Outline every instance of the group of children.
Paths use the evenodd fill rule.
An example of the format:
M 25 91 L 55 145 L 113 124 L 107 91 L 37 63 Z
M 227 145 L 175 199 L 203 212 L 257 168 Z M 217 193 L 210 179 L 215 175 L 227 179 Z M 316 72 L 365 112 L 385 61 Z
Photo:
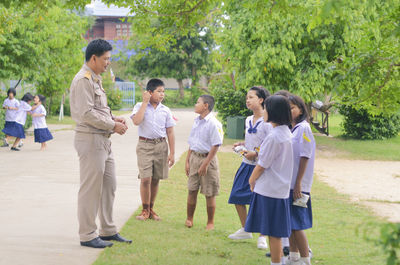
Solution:
M 244 239 L 251 238 L 253 232 L 261 233 L 256 246 L 263 249 L 267 248 L 266 236 L 269 237 L 271 264 L 282 264 L 282 238 L 289 238 L 290 252 L 287 264 L 310 264 L 309 246 L 304 230 L 312 228 L 312 214 L 310 192 L 313 179 L 315 148 L 315 141 L 309 125 L 307 107 L 301 98 L 286 91 L 280 91 L 271 96 L 263 87 L 252 87 L 248 92 L 246 98 L 246 107 L 254 113 L 246 119 L 245 142 L 234 144 L 234 148 L 241 147 L 243 160 L 236 174 L 228 203 L 235 205 L 242 227 L 234 233 L 228 236 L 231 239 Z M 139 140 L 137 148 L 139 175 L 141 182 L 140 190 L 143 208 L 138 220 L 161 219 L 153 209 L 158 189 L 159 180 L 168 178 L 168 168 L 174 164 L 175 142 L 173 127 L 175 123 L 169 108 L 161 103 L 164 97 L 164 83 L 158 79 L 152 79 L 148 83 L 141 102 L 135 105 L 131 117 L 135 125 L 139 125 Z M 198 98 L 194 111 L 199 115 L 195 120 L 188 140 L 189 148 L 184 169 L 188 178 L 187 216 L 185 224 L 188 228 L 192 227 L 198 192 L 205 194 L 208 218 L 206 230 L 214 229 L 215 198 L 219 191 L 219 168 L 216 154 L 223 140 L 222 124 L 211 113 L 215 104 L 213 96 L 203 95 Z M 245 205 L 250 205 L 248 213 Z
M 10 88 L 7 92 L 7 97 L 3 103 L 3 107 L 6 111 L 5 118 L 5 124 L 2 131 L 5 135 L 4 142 L 2 147 L 9 147 L 11 136 L 16 138 L 11 148 L 12 151 L 20 151 L 20 147 L 22 147 L 21 139 L 25 138 L 24 126 L 26 122 L 27 114 L 32 115 L 32 123 L 34 127 L 34 134 L 35 142 L 41 143 L 41 150 L 45 150 L 46 146 L 46 142 L 53 138 L 47 126 L 45 118 L 46 116 L 46 110 L 43 105 L 45 102 L 45 97 L 39 94 L 35 96 L 28 92 L 22 97 L 20 102 L 16 98 L 16 89 Z M 34 106 L 30 105 L 32 101 L 34 101 Z

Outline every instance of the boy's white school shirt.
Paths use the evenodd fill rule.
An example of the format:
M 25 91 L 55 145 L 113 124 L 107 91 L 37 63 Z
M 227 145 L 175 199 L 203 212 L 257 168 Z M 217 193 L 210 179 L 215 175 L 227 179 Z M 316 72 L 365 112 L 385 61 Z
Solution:
M 315 152 L 316 144 L 310 126 L 308 122 L 305 120 L 297 124 L 296 124 L 292 130 L 293 138 L 292 137 L 293 155 L 294 162 L 293 169 L 291 185 L 291 189 L 295 189 L 294 188 L 296 181 L 300 160 L 301 157 L 307 157 L 308 161 L 307 165 L 301 184 L 301 190 L 304 192 L 310 192 L 313 181 L 314 168 Z
M 26 120 L 27 112 L 31 111 L 32 107 L 26 102 L 21 100 L 21 102 L 18 109 L 17 113 L 16 122 L 22 125 L 25 125 Z
M 30 113 L 35 114 L 44 114 L 45 116 L 36 117 L 32 117 L 32 123 L 35 129 L 47 128 L 46 120 L 45 117 L 47 114 L 45 107 L 42 105 L 39 106 Z
M 264 196 L 280 199 L 285 199 L 289 197 L 291 179 L 293 168 L 293 155 L 291 138 L 292 136 L 290 129 L 285 125 L 274 127 L 271 132 L 266 138 L 262 144 L 260 150 L 258 164 L 265 169 L 261 175 L 256 181 L 254 189 L 254 192 Z
M 223 139 L 223 135 L 222 124 L 216 119 L 212 113 L 209 113 L 207 116 L 200 120 L 200 116 L 196 117 L 193 124 L 188 141 L 189 146 L 190 150 L 200 153 L 208 153 L 212 147 L 218 145 L 222 145 Z
M 167 136 L 166 132 L 166 128 L 172 127 L 176 125 L 171 112 L 169 108 L 161 103 L 160 102 L 155 109 L 149 102 L 145 111 L 143 120 L 138 127 L 138 132 L 139 136 L 151 139 L 159 138 Z M 134 107 L 132 113 L 130 117 L 132 118 L 139 110 L 143 102 L 138 102 Z
M 8 98 L 6 98 L 3 103 L 3 107 L 9 107 L 18 108 L 20 104 L 18 100 L 14 98 L 11 100 Z M 18 111 L 16 110 L 11 110 L 7 109 L 6 112 L 5 117 L 5 121 L 15 121 L 18 115 Z
M 270 133 L 272 129 L 272 125 L 269 123 L 264 122 L 264 117 L 260 117 L 254 125 L 253 122 L 254 115 L 252 115 L 247 117 L 245 123 L 246 123 L 245 128 L 245 148 L 249 151 L 254 151 L 256 147 L 257 148 L 260 148 L 261 144 L 269 133 Z M 247 164 L 253 165 L 257 165 L 257 160 L 249 160 L 244 157 L 243 158 L 243 162 Z M 258 126 L 256 128 L 256 133 L 249 133 L 250 125 L 250 121 L 251 121 L 252 128 L 254 128 L 258 122 Z

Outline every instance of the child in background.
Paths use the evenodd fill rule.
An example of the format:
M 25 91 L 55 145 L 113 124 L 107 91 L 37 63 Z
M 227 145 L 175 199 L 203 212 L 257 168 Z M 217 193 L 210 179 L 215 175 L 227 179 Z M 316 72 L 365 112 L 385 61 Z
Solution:
M 2 146 L 3 147 L 8 147 L 9 145 L 8 141 L 9 141 L 10 136 L 16 134 L 15 130 L 15 122 L 17 115 L 17 111 L 20 104 L 18 100 L 15 98 L 16 94 L 16 90 L 12 88 L 9 88 L 7 92 L 8 97 L 4 100 L 3 105 L 3 109 L 6 109 L 5 122 L 5 123 L 4 127 L 2 131 L 5 135 L 4 142 Z
M 41 143 L 41 151 L 45 150 L 47 146 L 46 142 L 52 139 L 54 139 L 53 138 L 47 126 L 45 116 L 46 118 L 46 111 L 43 105 L 45 103 L 45 99 L 47 99 L 42 95 L 36 95 L 34 98 L 34 103 L 36 107 L 37 105 L 36 109 L 32 110 L 31 113 L 32 117 L 32 121 L 34 128 L 34 134 L 35 142 Z
M 193 225 L 193 219 L 197 201 L 197 197 L 199 189 L 201 193 L 205 195 L 206 199 L 207 211 L 208 219 L 206 229 L 210 230 L 214 229 L 214 216 L 216 207 L 215 198 L 219 191 L 219 169 L 216 154 L 220 145 L 222 145 L 223 137 L 222 124 L 210 113 L 213 109 L 215 102 L 213 97 L 209 95 L 201 95 L 198 99 L 195 105 L 195 113 L 200 114 L 195 120 L 188 140 L 189 148 L 186 160 L 185 170 L 188 177 L 188 183 L 187 218 L 185 224 L 190 229 Z
M 245 231 L 250 232 L 258 232 L 264 235 L 268 235 L 271 254 L 271 265 L 281 264 L 282 247 L 281 242 L 281 237 L 289 237 L 291 232 L 290 219 L 289 193 L 293 166 L 293 155 L 291 139 L 292 135 L 288 126 L 290 125 L 292 120 L 289 102 L 284 96 L 274 95 L 265 100 L 265 107 L 267 111 L 265 114 L 265 120 L 271 123 L 273 128 L 270 133 L 263 142 L 260 149 L 258 162 L 251 175 L 249 182 L 251 189 L 254 193 L 251 202 L 248 215 L 245 226 Z
M 161 103 L 164 98 L 164 83 L 159 79 L 152 79 L 147 83 L 146 90 L 143 94 L 143 101 L 135 104 L 131 117 L 133 123 L 138 126 L 139 139 L 136 150 L 139 173 L 139 177 L 141 181 L 140 188 L 140 193 L 143 207 L 140 215 L 135 217 L 138 220 L 144 221 L 148 219 L 152 219 L 159 222 L 161 219 L 153 209 L 159 185 L 159 180 L 168 178 L 168 167 L 172 167 L 175 161 L 175 138 L 173 128 L 176 124 L 169 108 Z M 166 137 L 169 139 L 167 144 Z
M 291 223 L 292 233 L 290 237 L 290 251 L 289 258 L 290 264 L 298 264 L 311 265 L 309 253 L 309 247 L 306 235 L 304 230 L 312 227 L 312 217 L 311 198 L 310 193 L 313 180 L 315 152 L 316 144 L 308 121 L 308 115 L 307 108 L 302 98 L 295 95 L 289 95 L 292 117 L 292 132 L 293 160 L 294 160 L 290 194 L 291 216 Z M 293 205 L 294 200 L 301 198 L 302 193 L 310 196 L 307 202 L 307 208 Z
M 252 238 L 252 233 L 244 231 L 244 228 L 247 216 L 247 212 L 246 205 L 249 205 L 251 200 L 252 194 L 249 183 L 249 179 L 252 172 L 257 163 L 259 146 L 272 129 L 271 123 L 264 123 L 264 101 L 271 94 L 262 87 L 252 87 L 248 92 L 246 98 L 246 107 L 253 112 L 252 116 L 247 117 L 245 124 L 246 124 L 245 133 L 245 143 L 235 143 L 234 146 L 244 145 L 246 149 L 242 163 L 236 173 L 232 189 L 228 203 L 235 205 L 242 227 L 234 233 L 227 237 L 235 240 Z M 264 249 L 268 248 L 266 237 L 260 234 L 257 244 L 257 248 Z

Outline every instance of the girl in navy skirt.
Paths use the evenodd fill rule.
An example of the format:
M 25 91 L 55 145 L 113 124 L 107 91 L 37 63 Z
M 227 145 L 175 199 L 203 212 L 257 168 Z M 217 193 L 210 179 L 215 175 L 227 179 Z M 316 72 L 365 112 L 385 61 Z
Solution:
M 8 147 L 9 145 L 8 141 L 10 136 L 12 135 L 14 130 L 16 117 L 17 117 L 17 112 L 20 102 L 15 98 L 16 94 L 16 90 L 12 88 L 10 88 L 7 92 L 8 97 L 4 100 L 3 105 L 3 109 L 6 109 L 5 122 L 5 123 L 4 127 L 2 131 L 5 135 L 4 143 L 3 143 L 2 147 Z
M 46 142 L 52 139 L 53 139 L 52 135 L 48 129 L 45 118 L 46 116 L 46 111 L 44 106 L 42 105 L 45 103 L 45 99 L 47 99 L 42 95 L 36 95 L 34 98 L 34 103 L 36 107 L 31 113 L 32 117 L 32 121 L 34 128 L 34 134 L 35 142 L 41 143 L 41 151 L 45 150 L 47 146 Z
M 15 124 L 13 130 L 10 135 L 16 137 L 16 139 L 12 147 L 11 148 L 12 151 L 20 151 L 20 150 L 17 146 L 20 140 L 21 139 L 25 138 L 24 127 L 26 120 L 27 112 L 32 111 L 32 107 L 28 104 L 33 100 L 33 96 L 28 92 L 22 98 L 20 104 L 18 108 L 16 120 L 15 119 Z
M 303 192 L 309 196 L 313 180 L 315 151 L 316 145 L 309 123 L 307 122 L 308 114 L 306 106 L 303 100 L 299 97 L 295 95 L 289 95 L 292 117 L 292 132 L 293 160 L 294 160 L 290 194 L 291 216 L 291 223 L 292 233 L 290 237 L 290 252 L 289 256 L 290 264 L 301 264 L 310 265 L 309 247 L 306 235 L 304 231 L 312 227 L 312 219 L 311 196 L 308 200 L 307 207 L 293 205 L 293 201 L 301 197 Z
M 264 116 L 265 120 L 271 123 L 273 128 L 261 145 L 257 164 L 252 173 L 249 180 L 250 188 L 254 192 L 251 201 L 248 215 L 245 226 L 245 231 L 250 232 L 258 232 L 264 235 L 268 235 L 270 247 L 272 265 L 281 264 L 282 248 L 281 238 L 290 236 L 291 231 L 290 216 L 289 194 L 293 164 L 293 155 L 291 137 L 291 132 L 288 126 L 290 125 L 292 120 L 290 107 L 288 99 L 279 95 L 273 95 L 266 99 L 265 103 L 265 107 L 267 111 Z
M 245 142 L 235 143 L 234 147 L 241 145 L 243 145 L 246 149 L 242 163 L 236 173 L 232 189 L 228 203 L 235 205 L 242 227 L 234 233 L 229 235 L 228 238 L 236 240 L 241 239 L 247 239 L 252 238 L 252 233 L 244 231 L 247 214 L 246 205 L 250 204 L 252 193 L 250 189 L 249 180 L 251 174 L 257 162 L 258 151 L 262 142 L 269 133 L 272 127 L 269 123 L 264 123 L 263 115 L 264 111 L 264 100 L 271 94 L 262 87 L 252 87 L 248 92 L 246 98 L 246 105 L 249 110 L 253 111 L 253 115 L 246 118 Z M 258 240 L 257 247 L 261 249 L 265 249 L 268 247 L 265 236 L 261 235 Z

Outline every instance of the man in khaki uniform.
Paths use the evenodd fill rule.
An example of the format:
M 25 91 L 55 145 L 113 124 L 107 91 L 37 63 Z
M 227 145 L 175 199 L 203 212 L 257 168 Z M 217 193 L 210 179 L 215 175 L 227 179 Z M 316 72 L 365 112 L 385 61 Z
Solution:
M 107 98 L 101 82 L 100 74 L 106 71 L 110 61 L 112 46 L 105 40 L 98 39 L 90 42 L 86 49 L 86 62 L 73 79 L 70 90 L 70 100 L 71 116 L 76 122 L 74 145 L 79 157 L 80 169 L 80 187 L 78 195 L 78 212 L 80 244 L 87 247 L 100 248 L 108 247 L 114 245 L 109 240 L 131 243 L 131 241 L 120 236 L 114 223 L 112 213 L 116 187 L 115 167 L 110 138 L 111 134 L 115 132 L 121 135 L 126 132 L 127 127 L 123 118 L 113 116 L 107 104 Z M 96 219 L 97 214 L 100 220 L 99 238 L 97 231 Z

